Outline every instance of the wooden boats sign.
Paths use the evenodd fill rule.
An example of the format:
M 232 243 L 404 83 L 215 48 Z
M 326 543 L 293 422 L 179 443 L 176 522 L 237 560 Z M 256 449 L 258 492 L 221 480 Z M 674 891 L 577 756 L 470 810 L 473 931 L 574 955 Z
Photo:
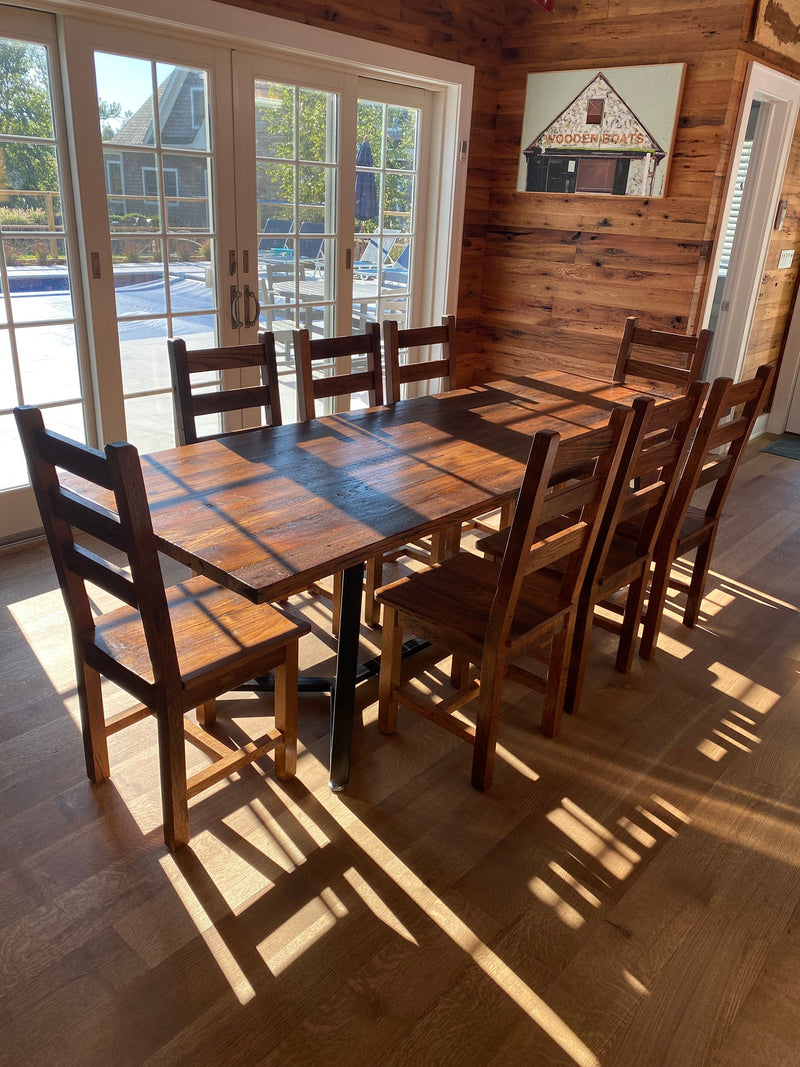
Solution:
M 644 197 L 663 196 L 672 150 L 685 63 L 643 67 L 611 68 L 606 70 L 557 72 L 529 75 L 523 129 L 518 188 L 524 191 L 639 196 Z

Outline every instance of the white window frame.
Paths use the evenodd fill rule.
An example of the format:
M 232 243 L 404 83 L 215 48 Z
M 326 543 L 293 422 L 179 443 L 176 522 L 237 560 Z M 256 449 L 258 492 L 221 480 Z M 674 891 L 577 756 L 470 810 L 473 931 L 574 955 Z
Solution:
M 430 297 L 434 315 L 456 313 L 457 307 L 474 74 L 472 66 L 281 19 L 266 14 L 203 0 L 116 0 L 43 0 L 39 7 L 71 14 L 113 16 L 116 24 L 146 23 L 149 30 L 185 38 L 189 26 L 193 37 L 218 45 L 283 54 L 290 62 L 301 61 L 363 77 L 369 77 L 415 85 L 432 91 L 436 99 L 433 110 L 435 137 L 432 146 L 435 172 L 431 195 L 431 217 L 438 221 L 430 228 L 426 276 L 431 279 Z

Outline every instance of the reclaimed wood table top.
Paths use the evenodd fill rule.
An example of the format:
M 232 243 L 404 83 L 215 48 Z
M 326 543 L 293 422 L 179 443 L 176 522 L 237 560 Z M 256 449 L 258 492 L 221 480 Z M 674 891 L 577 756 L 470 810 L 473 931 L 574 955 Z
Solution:
M 404 544 L 408 539 L 474 516 L 512 498 L 518 489 L 534 432 L 551 428 L 568 437 L 605 423 L 613 406 L 630 402 L 638 391 L 599 383 L 597 395 L 579 391 L 588 380 L 567 376 L 543 383 L 519 378 L 403 401 L 395 405 L 324 417 L 310 422 L 255 430 L 141 457 L 158 546 L 165 552 L 254 601 L 276 600 L 306 587 L 309 582 Z
M 331 787 L 339 790 L 348 782 L 356 683 L 361 585 L 364 561 L 422 535 L 486 512 L 516 496 L 534 433 L 548 428 L 570 438 L 607 423 L 614 406 L 630 404 L 641 391 L 559 372 L 546 372 L 538 379 L 522 377 L 480 384 L 442 394 L 414 398 L 389 406 L 328 416 L 305 423 L 257 429 L 142 456 L 142 466 L 158 547 L 165 553 L 255 602 L 276 601 L 308 587 L 309 583 L 342 569 L 344 578 L 331 729 Z

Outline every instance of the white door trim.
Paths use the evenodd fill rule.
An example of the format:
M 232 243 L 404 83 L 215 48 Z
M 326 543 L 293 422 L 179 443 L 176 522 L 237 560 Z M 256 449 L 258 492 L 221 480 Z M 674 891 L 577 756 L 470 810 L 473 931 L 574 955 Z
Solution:
M 751 160 L 739 224 L 745 230 L 735 236 L 723 297 L 730 308 L 719 316 L 706 377 L 710 379 L 723 375 L 738 380 L 741 375 L 762 273 L 800 105 L 800 82 L 752 61 L 748 69 L 730 161 L 739 160 L 753 99 L 763 100 L 771 105 L 767 123 L 759 148 Z M 722 221 L 728 218 L 735 191 L 736 168 L 732 161 L 729 171 Z M 727 227 L 723 223 L 718 232 L 711 275 L 716 278 Z M 704 323 L 708 321 L 715 289 L 711 286 L 704 311 Z

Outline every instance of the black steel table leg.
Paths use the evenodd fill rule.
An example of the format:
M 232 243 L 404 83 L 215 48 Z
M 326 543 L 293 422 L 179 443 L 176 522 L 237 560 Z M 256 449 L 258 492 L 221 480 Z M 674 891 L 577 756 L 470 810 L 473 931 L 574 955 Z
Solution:
M 343 571 L 336 677 L 331 696 L 330 767 L 330 788 L 335 792 L 342 791 L 349 781 L 360 630 L 360 618 L 364 565 L 357 564 Z

